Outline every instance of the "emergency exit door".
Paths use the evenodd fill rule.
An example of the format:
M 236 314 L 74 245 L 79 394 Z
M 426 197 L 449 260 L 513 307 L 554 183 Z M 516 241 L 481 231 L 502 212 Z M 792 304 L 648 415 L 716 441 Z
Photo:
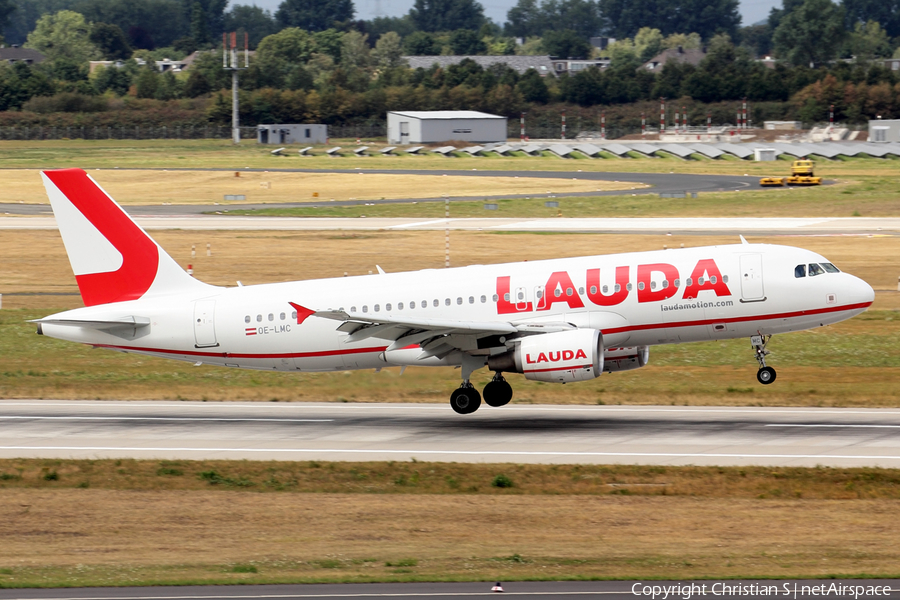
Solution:
M 215 300 L 200 300 L 195 302 L 194 315 L 194 324 L 195 346 L 199 348 L 218 346 L 215 330 Z

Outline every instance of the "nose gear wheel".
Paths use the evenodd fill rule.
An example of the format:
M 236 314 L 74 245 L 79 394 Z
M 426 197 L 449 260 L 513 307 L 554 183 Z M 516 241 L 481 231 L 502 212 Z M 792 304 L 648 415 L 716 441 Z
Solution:
M 776 378 L 776 373 L 775 369 L 766 365 L 765 357 L 770 354 L 766 347 L 772 336 L 757 335 L 751 337 L 751 343 L 754 349 L 755 355 L 759 365 L 759 369 L 757 375 L 757 379 L 761 384 L 766 385 L 773 383 Z

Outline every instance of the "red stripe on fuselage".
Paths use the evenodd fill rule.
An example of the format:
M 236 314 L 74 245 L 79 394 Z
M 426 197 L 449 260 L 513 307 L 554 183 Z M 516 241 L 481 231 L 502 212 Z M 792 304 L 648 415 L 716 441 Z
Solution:
M 99 344 L 91 344 L 95 347 L 138 352 L 146 352 L 186 356 L 261 359 L 286 358 L 310 358 L 379 352 L 385 351 L 387 346 L 313 352 L 264 354 L 232 353 L 222 352 L 218 353 L 182 350 L 165 349 Z M 718 323 L 764 321 L 774 319 L 821 314 L 866 308 L 873 303 L 868 302 L 829 308 L 749 317 L 742 317 L 726 319 L 716 319 L 637 325 L 614 328 L 603 330 L 603 334 L 646 330 L 672 327 L 701 326 Z M 568 367 L 567 369 L 580 367 Z

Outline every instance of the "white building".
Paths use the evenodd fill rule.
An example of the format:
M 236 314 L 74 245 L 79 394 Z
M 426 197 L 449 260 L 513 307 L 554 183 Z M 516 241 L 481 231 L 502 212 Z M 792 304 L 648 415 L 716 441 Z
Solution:
M 258 143 L 265 144 L 326 144 L 328 139 L 327 125 L 321 124 L 266 124 L 257 126 L 257 135 Z
M 900 120 L 886 120 L 878 119 L 869 121 L 869 131 L 868 142 L 900 142 Z
M 507 118 L 476 111 L 393 111 L 387 113 L 388 144 L 415 144 L 460 141 L 481 143 L 502 142 L 507 140 Z

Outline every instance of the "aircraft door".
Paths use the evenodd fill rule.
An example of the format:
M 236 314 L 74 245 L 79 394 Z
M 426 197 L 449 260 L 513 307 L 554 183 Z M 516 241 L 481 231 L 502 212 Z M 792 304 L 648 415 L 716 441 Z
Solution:
M 527 288 L 523 287 L 518 287 L 515 291 L 514 301 L 516 306 L 516 311 L 524 311 L 528 309 Z
M 740 256 L 742 302 L 765 301 L 763 282 L 762 259 L 762 254 L 746 254 Z
M 540 286 L 536 286 L 534 292 L 535 302 L 534 306 L 535 310 L 543 310 L 546 306 L 546 300 L 544 296 L 545 291 L 543 285 L 538 285 Z
M 215 300 L 199 300 L 195 302 L 194 313 L 194 324 L 195 346 L 199 348 L 218 346 L 215 330 L 215 323 L 214 319 L 215 309 Z

